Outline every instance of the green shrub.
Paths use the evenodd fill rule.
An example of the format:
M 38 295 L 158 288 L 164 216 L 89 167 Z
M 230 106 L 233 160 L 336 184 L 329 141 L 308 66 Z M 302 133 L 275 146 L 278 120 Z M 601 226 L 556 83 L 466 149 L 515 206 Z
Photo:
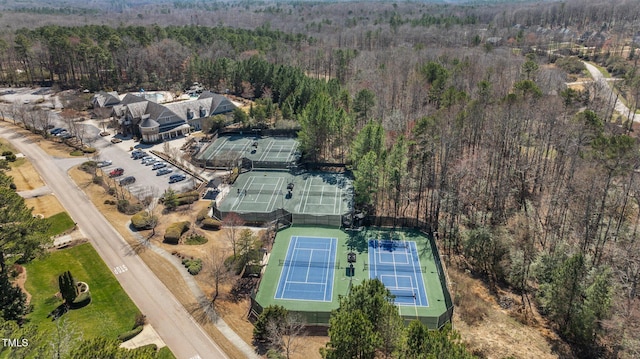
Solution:
M 202 220 L 201 225 L 203 229 L 215 230 L 219 230 L 221 227 L 221 222 L 215 219 L 211 218 L 204 218 L 206 219 Z
M 197 213 L 196 221 L 199 222 L 200 222 L 206 218 L 208 218 L 209 208 L 204 208 Z
M 123 342 L 131 339 L 138 335 L 143 329 L 143 326 L 139 326 L 135 328 L 134 329 L 127 332 L 123 333 L 118 336 L 118 340 L 122 341 Z
M 133 227 L 138 230 L 150 229 L 155 221 L 157 221 L 157 217 L 152 215 L 145 210 L 144 210 L 137 213 L 131 217 L 131 222 Z
M 166 229 L 164 237 L 164 242 L 171 244 L 178 244 L 181 237 L 190 227 L 190 222 L 186 221 L 181 222 L 177 222 L 172 224 Z
M 142 205 L 138 204 L 132 204 L 127 200 L 125 199 L 121 199 L 123 200 L 118 200 L 117 204 L 117 208 L 119 212 L 130 215 L 132 215 L 142 210 Z
M 5 157 L 6 161 L 11 162 L 15 162 L 17 160 L 17 156 L 15 154 L 11 154 L 9 155 L 5 155 Z
M 93 161 L 89 161 L 82 163 L 79 167 L 79 169 L 85 172 L 92 174 L 94 173 L 97 167 L 97 162 Z
M 94 176 L 92 179 L 92 181 L 94 184 L 101 185 L 104 183 L 104 178 L 101 176 Z
M 6 150 L 2 152 L 2 156 L 9 156 L 13 154 L 13 152 L 9 150 Z
M 85 153 L 94 153 L 96 152 L 96 148 L 92 147 L 86 147 L 81 150 Z
M 182 264 L 186 267 L 188 272 L 192 275 L 197 275 L 202 269 L 202 260 L 198 258 L 192 259 L 188 259 L 186 258 L 182 260 Z
M 155 352 L 157 352 L 158 348 L 156 344 L 149 344 L 136 348 L 136 350 L 142 351 L 146 349 L 150 349 L 150 351 Z
M 83 156 L 84 152 L 80 150 L 75 150 L 70 153 L 71 156 Z
M 146 315 L 142 314 L 143 313 L 138 313 L 135 318 L 135 321 L 134 328 L 145 325 L 147 322 L 147 320 Z
M 197 245 L 204 244 L 208 242 L 207 238 L 201 235 L 191 235 L 186 239 L 184 243 L 187 245 Z

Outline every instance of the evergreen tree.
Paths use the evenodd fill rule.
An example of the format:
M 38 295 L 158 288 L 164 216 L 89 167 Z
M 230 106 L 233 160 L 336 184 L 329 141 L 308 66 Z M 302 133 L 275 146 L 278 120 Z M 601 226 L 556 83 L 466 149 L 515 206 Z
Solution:
M 64 300 L 66 305 L 69 306 L 74 302 L 78 294 L 78 289 L 75 280 L 72 275 L 70 271 L 66 271 L 58 277 L 59 287 L 61 295 Z
M 0 313 L 2 318 L 7 321 L 19 321 L 26 312 L 27 308 L 26 303 L 26 296 L 20 288 L 12 284 L 9 279 L 7 272 L 0 272 Z

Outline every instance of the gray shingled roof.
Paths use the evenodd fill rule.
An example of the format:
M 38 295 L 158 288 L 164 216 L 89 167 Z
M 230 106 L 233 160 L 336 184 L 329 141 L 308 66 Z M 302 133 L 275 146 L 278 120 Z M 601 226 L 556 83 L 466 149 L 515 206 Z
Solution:
M 158 122 L 150 118 L 147 118 L 139 124 L 140 128 L 151 128 L 158 127 L 160 126 Z

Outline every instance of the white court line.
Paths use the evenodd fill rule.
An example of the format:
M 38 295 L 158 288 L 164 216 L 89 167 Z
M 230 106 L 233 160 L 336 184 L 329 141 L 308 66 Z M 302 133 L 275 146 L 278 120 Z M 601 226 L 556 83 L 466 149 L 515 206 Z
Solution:
M 266 147 L 263 151 L 263 152 L 260 156 L 258 160 L 259 161 L 264 161 L 266 157 L 268 152 L 273 145 L 274 141 L 272 140 L 270 140 Z
M 421 305 L 423 305 L 422 297 L 420 291 L 419 283 L 419 279 L 422 279 L 422 275 L 418 276 L 418 272 L 416 270 L 415 265 L 415 261 L 412 261 L 413 275 L 416 282 L 416 287 L 417 297 L 420 304 Z M 410 243 L 409 245 L 415 245 L 414 243 Z M 413 284 L 413 279 L 412 281 L 412 286 Z M 426 289 L 425 287 L 425 291 L 426 293 Z
M 282 290 L 280 294 L 280 298 L 276 298 L 278 299 L 282 299 L 286 291 L 286 287 L 288 282 L 288 278 L 290 277 L 290 273 L 291 269 L 294 266 L 283 266 L 283 268 L 281 272 L 281 275 L 280 280 L 282 280 L 282 276 L 284 271 L 284 268 L 287 267 L 287 274 L 285 278 L 284 279 L 283 286 Z M 295 253 L 297 244 L 297 236 L 293 236 L 295 237 L 291 237 L 291 242 L 290 240 L 289 247 L 293 241 L 294 246 L 291 253 Z M 287 255 L 289 253 L 288 249 L 287 251 Z
M 305 185 L 303 189 L 302 195 L 305 196 L 303 199 L 305 202 L 305 204 L 303 208 L 303 213 L 307 213 L 306 209 L 308 201 L 309 196 L 308 195 L 309 189 L 307 189 L 308 187 L 310 188 L 312 180 L 313 179 L 309 179 L 309 181 L 305 182 Z
M 237 209 L 244 200 L 243 194 L 246 189 L 250 187 L 253 182 L 255 178 L 254 176 L 251 176 L 248 181 L 244 184 L 239 195 L 238 196 L 236 201 L 232 207 L 232 211 L 238 210 Z
M 223 137 L 223 141 L 217 146 L 211 154 L 211 158 L 217 156 L 222 149 L 222 148 L 228 141 L 228 137 Z
M 294 153 L 297 146 L 294 144 L 291 148 L 288 155 L 287 156 L 286 161 L 288 162 L 292 160 L 293 154 Z
M 328 266 L 326 272 L 326 277 L 327 278 L 323 277 L 325 283 L 327 283 L 325 286 L 324 294 L 323 299 L 327 300 L 326 299 L 327 295 L 327 291 L 330 285 L 330 281 L 334 280 L 332 279 L 334 278 L 329 278 L 330 271 Z M 337 240 L 334 240 L 332 237 L 330 240 L 330 244 L 328 260 L 328 265 L 330 265 L 331 261 L 331 254 Z M 337 249 L 335 252 L 337 253 Z M 335 257 L 334 255 L 334 259 L 335 261 Z
M 313 249 L 312 249 L 309 251 L 309 255 L 307 263 L 307 269 L 305 279 L 306 282 L 308 282 L 308 276 L 310 272 L 311 268 L 311 261 L 313 254 Z
M 273 211 L 275 208 L 277 200 L 278 201 L 277 197 L 278 195 L 277 191 L 281 191 L 283 178 L 278 176 L 278 180 L 274 188 L 270 198 L 269 200 L 271 204 L 271 210 L 269 210 L 269 205 L 267 205 L 267 211 Z

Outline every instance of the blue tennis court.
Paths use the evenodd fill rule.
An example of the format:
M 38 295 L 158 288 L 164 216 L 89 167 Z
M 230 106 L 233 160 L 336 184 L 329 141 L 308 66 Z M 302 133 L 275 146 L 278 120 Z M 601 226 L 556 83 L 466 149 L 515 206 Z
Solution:
M 275 296 L 276 299 L 303 300 L 312 301 L 323 301 L 328 302 L 332 301 L 333 282 L 335 268 L 340 265 L 336 260 L 337 239 L 322 237 L 305 237 L 291 236 L 285 259 L 280 261 L 282 268 Z
M 411 241 L 368 240 L 369 274 L 370 278 L 377 278 L 396 296 L 395 303 L 399 305 L 429 306 L 422 274 L 423 269 L 420 264 L 416 243 Z

